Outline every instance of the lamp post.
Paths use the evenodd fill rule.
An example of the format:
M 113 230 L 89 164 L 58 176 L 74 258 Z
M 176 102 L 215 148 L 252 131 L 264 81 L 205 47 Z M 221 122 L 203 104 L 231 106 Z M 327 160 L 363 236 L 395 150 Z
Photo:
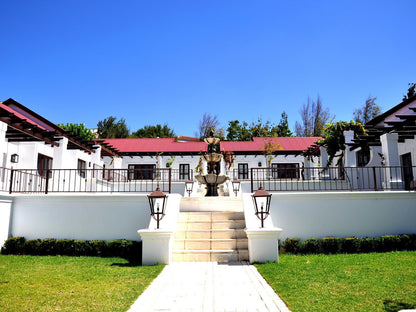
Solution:
M 240 189 L 240 182 L 236 177 L 232 182 L 233 192 L 234 190 L 235 196 L 237 196 L 237 194 Z
M 263 229 L 264 225 L 264 220 L 267 218 L 270 213 L 271 194 L 265 190 L 261 185 L 260 187 L 252 196 L 254 204 L 255 212 L 256 216 L 261 220 L 261 226 Z
M 151 215 L 157 222 L 157 229 L 159 229 L 159 224 L 160 220 L 164 217 L 165 213 L 166 201 L 167 195 L 166 195 L 161 191 L 159 187 L 157 187 L 155 191 L 148 195 L 148 198 L 150 207 Z
M 193 189 L 194 181 L 190 180 L 187 180 L 185 183 L 186 190 L 188 193 L 188 194 L 190 198 L 190 193 L 191 195 Z

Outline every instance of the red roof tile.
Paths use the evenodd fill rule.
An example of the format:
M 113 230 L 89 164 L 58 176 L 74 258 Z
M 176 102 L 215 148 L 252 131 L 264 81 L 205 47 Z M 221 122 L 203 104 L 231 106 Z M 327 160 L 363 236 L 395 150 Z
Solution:
M 207 150 L 207 144 L 203 142 L 175 142 L 175 138 L 127 138 L 123 139 L 102 139 L 104 143 L 107 143 L 122 153 L 147 153 L 170 152 L 191 152 L 196 153 Z
M 283 151 L 294 151 L 299 152 L 305 150 L 319 140 L 323 138 L 319 137 L 260 137 L 256 137 L 251 141 L 224 141 L 220 143 L 221 152 L 223 150 L 234 152 L 251 152 L 262 151 L 265 144 L 269 142 L 278 143 L 278 150 Z

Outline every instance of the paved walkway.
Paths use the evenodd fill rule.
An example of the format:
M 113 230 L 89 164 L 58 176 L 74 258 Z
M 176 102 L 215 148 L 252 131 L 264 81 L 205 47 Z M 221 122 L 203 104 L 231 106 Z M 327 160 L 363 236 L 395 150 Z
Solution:
M 175 262 L 166 266 L 162 272 L 136 301 L 128 312 L 149 311 L 196 311 L 200 312 L 223 311 L 262 311 L 291 312 L 257 271 L 255 267 L 244 262 L 238 263 L 194 262 Z

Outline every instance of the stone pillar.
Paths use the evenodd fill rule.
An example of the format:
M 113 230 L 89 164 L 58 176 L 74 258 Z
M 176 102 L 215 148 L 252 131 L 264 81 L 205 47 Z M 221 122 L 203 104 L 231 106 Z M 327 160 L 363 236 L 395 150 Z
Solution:
M 304 167 L 302 169 L 302 167 L 300 168 L 301 172 L 301 178 L 304 180 L 311 180 L 312 175 L 313 177 L 312 167 L 313 169 L 312 161 L 308 159 L 310 158 L 308 157 L 304 157 L 304 161 L 302 165 L 300 165 Z
M 327 166 L 328 160 L 328 154 L 325 147 L 321 146 L 318 148 L 320 149 L 321 161 L 321 167 L 324 168 Z
M 172 231 L 153 229 L 144 229 L 137 232 L 141 236 L 142 242 L 142 265 L 167 264 L 171 263 L 172 257 L 172 252 L 174 232 Z
M 278 249 L 278 239 L 282 231 L 281 228 L 274 227 L 272 228 L 265 228 L 247 229 L 246 232 L 248 239 L 249 259 L 250 263 L 278 262 L 279 258 Z
M 398 133 L 387 133 L 380 136 L 380 140 L 382 145 L 382 152 L 384 159 L 385 167 L 385 180 L 383 185 L 385 189 L 390 189 L 401 188 L 400 186 L 402 183 L 400 164 L 400 161 L 398 149 Z

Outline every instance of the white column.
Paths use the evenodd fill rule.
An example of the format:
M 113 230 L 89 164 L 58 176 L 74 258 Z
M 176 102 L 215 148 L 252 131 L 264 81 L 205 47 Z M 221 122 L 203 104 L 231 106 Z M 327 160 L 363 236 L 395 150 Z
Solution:
M 325 147 L 321 146 L 318 148 L 320 149 L 321 161 L 321 167 L 324 168 L 327 166 L 328 160 L 328 154 Z
M 62 137 L 59 141 L 59 146 L 53 148 L 53 161 L 52 163 L 53 169 L 70 169 L 67 167 L 68 161 L 66 158 L 68 155 L 67 149 L 68 143 L 68 138 L 64 137 Z
M 401 171 L 399 167 L 400 165 L 400 161 L 398 149 L 398 133 L 387 133 L 380 136 L 380 140 L 382 145 L 382 152 L 386 168 L 385 172 L 385 176 L 384 187 L 387 189 L 398 187 L 402 184 Z
M 350 130 L 348 131 L 343 131 L 344 137 L 345 139 L 346 149 L 344 153 L 344 161 L 345 167 L 356 167 L 356 155 L 355 151 L 350 151 L 348 144 L 349 144 L 353 143 L 354 135 L 354 131 Z

